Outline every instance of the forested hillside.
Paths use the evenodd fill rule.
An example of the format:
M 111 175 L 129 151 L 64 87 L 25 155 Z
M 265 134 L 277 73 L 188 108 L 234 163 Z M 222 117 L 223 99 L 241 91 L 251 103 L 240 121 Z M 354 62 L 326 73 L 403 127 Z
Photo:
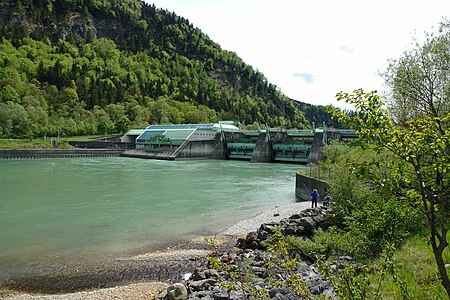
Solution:
M 190 123 L 213 122 L 219 120 L 236 120 L 248 125 L 257 123 L 270 126 L 281 126 L 285 128 L 306 128 L 319 117 L 328 124 L 332 124 L 329 116 L 323 114 L 324 108 L 317 106 L 316 113 L 305 116 L 301 104 L 290 99 L 266 79 L 264 75 L 242 61 L 235 53 L 224 50 L 182 17 L 136 0 L 0 0 L 0 31 L 2 38 L 0 45 L 0 137 L 30 137 L 62 135 L 73 135 L 123 132 L 130 128 L 140 128 L 152 123 Z

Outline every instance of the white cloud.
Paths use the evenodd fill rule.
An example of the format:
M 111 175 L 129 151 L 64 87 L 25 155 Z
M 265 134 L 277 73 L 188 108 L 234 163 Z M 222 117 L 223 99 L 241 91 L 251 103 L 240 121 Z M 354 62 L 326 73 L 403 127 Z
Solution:
M 304 83 L 308 84 L 312 84 L 313 83 L 315 79 L 313 74 L 305 73 L 294 73 L 293 76 L 296 77 L 301 78 L 304 82 Z
M 350 54 L 354 52 L 355 50 L 352 48 L 345 45 L 342 45 L 339 49 L 345 53 Z
M 360 87 L 367 90 L 382 89 L 382 80 L 376 73 L 385 69 L 389 58 L 398 58 L 411 44 L 413 32 L 420 36 L 425 31 L 429 32 L 446 16 L 450 16 L 450 2 L 446 0 L 400 0 L 396 1 L 386 0 L 373 1 L 343 0 L 339 1 L 331 0 L 312 1 L 286 0 L 158 0 L 153 2 L 158 7 L 162 7 L 188 19 L 194 26 L 199 28 L 224 49 L 236 52 L 244 61 L 260 71 L 288 97 L 305 102 L 326 105 L 331 103 L 336 104 L 335 94 L 342 90 L 349 92 Z

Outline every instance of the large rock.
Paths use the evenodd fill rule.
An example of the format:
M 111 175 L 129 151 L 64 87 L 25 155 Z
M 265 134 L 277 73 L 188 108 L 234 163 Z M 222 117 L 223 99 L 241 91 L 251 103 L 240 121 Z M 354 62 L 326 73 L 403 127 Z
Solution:
M 194 272 L 191 277 L 192 281 L 197 281 L 202 280 L 213 277 L 216 278 L 220 277 L 219 276 L 219 273 L 214 269 L 208 269 L 204 270 L 197 268 Z
M 206 290 L 215 285 L 217 281 L 216 280 L 212 278 L 208 278 L 208 279 L 199 280 L 197 281 L 193 281 L 189 283 L 189 290 L 194 291 L 201 291 Z
M 258 238 L 258 233 L 256 232 L 249 232 L 246 237 L 245 239 L 239 238 L 237 242 L 236 246 L 243 249 L 257 249 L 261 247 L 260 245 L 260 241 Z
M 247 234 L 246 238 L 239 238 L 237 241 L 236 246 L 242 249 L 265 249 L 265 246 L 264 242 L 270 238 L 277 230 L 280 230 L 283 235 L 291 235 L 301 237 L 311 237 L 316 229 L 320 228 L 324 229 L 330 227 L 326 220 L 326 216 L 330 215 L 332 211 L 330 208 L 320 207 L 318 208 L 311 208 L 290 216 L 288 219 L 283 219 L 278 223 L 274 222 L 261 224 L 257 232 L 251 232 Z
M 190 278 L 185 282 L 186 286 L 182 285 L 176 288 L 176 285 L 169 287 L 165 297 L 159 299 L 224 300 L 238 300 L 248 298 L 239 288 L 239 280 L 248 280 L 248 279 L 231 276 L 229 272 L 238 272 L 243 270 L 244 277 L 250 275 L 252 287 L 256 290 L 267 290 L 271 299 L 286 300 L 299 299 L 294 290 L 286 281 L 286 273 L 300 275 L 302 281 L 306 283 L 311 294 L 334 298 L 334 292 L 331 283 L 324 278 L 319 271 L 314 259 L 305 258 L 291 270 L 280 267 L 277 263 L 271 264 L 270 260 L 277 258 L 275 253 L 263 250 L 267 248 L 266 241 L 275 233 L 279 231 L 285 235 L 293 235 L 305 239 L 313 235 L 315 229 L 325 227 L 327 222 L 326 216 L 331 214 L 331 210 L 323 207 L 305 210 L 279 222 L 262 224 L 256 232 L 249 232 L 245 238 L 238 239 L 237 245 L 240 249 L 234 248 L 226 252 L 218 252 L 211 254 L 223 264 L 219 271 L 202 267 L 195 270 Z M 352 262 L 351 257 L 340 257 L 330 268 L 339 269 L 344 265 Z M 189 295 L 183 293 L 187 289 Z M 226 286 L 235 288 L 225 288 Z
M 159 299 L 164 300 L 187 300 L 188 298 L 188 294 L 187 289 L 185 285 L 181 283 L 175 283 L 167 288 L 167 290 L 162 293 L 159 297 Z

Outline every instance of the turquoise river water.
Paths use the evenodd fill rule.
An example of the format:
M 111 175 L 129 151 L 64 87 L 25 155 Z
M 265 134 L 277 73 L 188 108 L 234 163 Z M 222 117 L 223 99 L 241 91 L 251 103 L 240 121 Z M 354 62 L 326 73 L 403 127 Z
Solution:
M 241 161 L 202 160 L 170 161 L 148 160 L 128 158 L 75 158 L 71 159 L 0 160 L 0 273 L 19 264 L 23 265 L 37 259 L 66 256 L 81 255 L 85 253 L 101 255 L 148 248 L 196 236 L 206 235 L 216 232 L 239 219 L 250 216 L 266 208 L 295 202 L 295 172 L 303 166 L 296 165 L 255 163 Z

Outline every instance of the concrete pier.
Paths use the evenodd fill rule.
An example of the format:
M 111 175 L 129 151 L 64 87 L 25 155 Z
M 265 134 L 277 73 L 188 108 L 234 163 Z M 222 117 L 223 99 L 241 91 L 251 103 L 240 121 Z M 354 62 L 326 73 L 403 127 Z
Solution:
M 270 137 L 269 133 L 264 133 L 259 135 L 256 145 L 255 149 L 253 150 L 252 157 L 250 161 L 253 162 L 272 162 L 272 149 L 271 145 L 269 141 Z

